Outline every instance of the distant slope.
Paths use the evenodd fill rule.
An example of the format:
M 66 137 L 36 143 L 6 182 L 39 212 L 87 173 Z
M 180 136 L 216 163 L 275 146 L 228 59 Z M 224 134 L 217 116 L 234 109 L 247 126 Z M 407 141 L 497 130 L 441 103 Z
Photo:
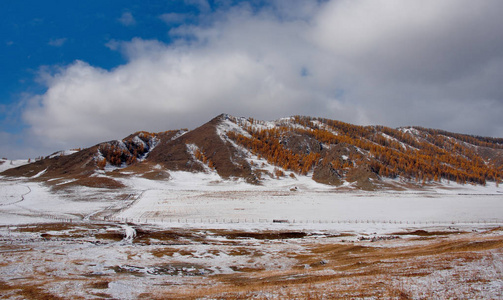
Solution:
M 224 179 L 241 178 L 250 183 L 259 184 L 265 178 L 279 178 L 283 176 L 310 176 L 319 183 L 338 186 L 348 182 L 361 189 L 373 189 L 381 187 L 383 178 L 399 178 L 403 181 L 420 184 L 443 179 L 463 183 L 484 184 L 488 181 L 499 181 L 503 176 L 503 139 L 473 136 L 417 127 L 407 127 L 395 129 L 381 126 L 359 126 L 328 119 L 297 116 L 268 122 L 222 114 L 194 130 L 177 130 L 158 133 L 138 132 L 120 140 L 107 142 L 73 153 L 56 154 L 30 164 L 7 170 L 1 174 L 5 176 L 20 176 L 57 183 L 72 177 L 74 184 L 105 187 L 118 187 L 122 185 L 113 179 L 118 176 L 140 176 L 150 179 L 169 179 L 169 171 L 216 172 Z
M 3 158 L 1 159 L 0 160 L 0 173 L 12 168 L 15 168 L 29 163 L 31 161 L 27 159 L 19 160 L 10 160 Z

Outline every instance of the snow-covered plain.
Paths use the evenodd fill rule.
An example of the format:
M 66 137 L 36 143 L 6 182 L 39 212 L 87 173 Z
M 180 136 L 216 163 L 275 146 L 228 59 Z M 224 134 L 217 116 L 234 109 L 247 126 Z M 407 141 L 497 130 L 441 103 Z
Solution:
M 134 205 L 115 216 L 119 218 L 137 220 L 141 222 L 191 222 L 196 223 L 203 222 L 270 223 L 274 220 L 286 222 L 290 225 L 299 223 L 305 226 L 315 223 L 326 223 L 325 227 L 337 226 L 336 223 L 399 223 L 403 224 L 452 223 L 503 223 L 503 194 L 472 194 L 438 193 L 427 192 L 423 193 L 359 192 L 302 191 L 278 190 L 267 191 L 243 190 L 227 190 L 211 191 L 154 189 L 145 191 Z
M 470 224 L 503 224 L 503 189 L 493 184 L 482 186 L 447 184 L 426 187 L 422 190 L 365 192 L 356 190 L 342 191 L 316 183 L 306 177 L 271 180 L 260 186 L 252 186 L 241 182 L 223 181 L 215 174 L 198 174 L 178 172 L 172 174 L 172 180 L 165 183 L 134 179 L 122 181 L 127 185 L 143 191 L 134 204 L 114 215 L 114 220 L 157 224 L 161 226 L 235 228 L 255 230 L 278 229 L 332 230 L 383 231 L 409 227 L 422 227 L 435 225 Z
M 294 178 L 269 179 L 259 186 L 247 184 L 241 180 L 223 180 L 214 172 L 203 173 L 171 172 L 170 181 L 156 181 L 135 177 L 119 179 L 128 187 L 118 190 L 110 190 L 80 187 L 54 192 L 43 183 L 3 178 L 0 182 L 0 224 L 6 225 L 59 220 L 74 221 L 89 219 L 124 221 L 155 224 L 166 227 L 198 227 L 266 229 L 281 229 L 288 228 L 326 230 L 354 229 L 366 232 L 370 231 L 433 225 L 468 224 L 503 224 L 503 188 L 493 183 L 481 186 L 446 183 L 427 186 L 421 189 L 402 191 L 385 190 L 370 192 L 347 189 L 343 190 L 316 183 L 306 176 Z
M 0 298 L 19 299 L 30 296 L 33 291 L 44 297 L 136 299 L 140 298 L 163 299 L 167 297 L 219 299 L 224 298 L 328 298 L 335 293 L 350 298 L 381 298 L 400 299 L 404 294 L 413 299 L 437 297 L 452 298 L 496 299 L 503 297 L 503 188 L 491 183 L 486 186 L 460 185 L 449 183 L 436 184 L 404 191 L 384 190 L 369 192 L 352 189 L 350 184 L 335 188 L 315 183 L 309 176 L 285 177 L 278 179 L 265 179 L 261 186 L 250 185 L 241 180 L 223 180 L 214 172 L 202 173 L 170 172 L 170 179 L 157 181 L 132 176 L 115 177 L 127 187 L 113 190 L 83 187 L 51 188 L 46 183 L 0 177 Z M 61 185 L 72 181 L 55 179 Z
M 76 187 L 68 191 L 54 192 L 47 186 L 41 183 L 24 180 L 17 180 L 0 178 L 0 225 L 10 225 L 60 221 L 67 222 L 73 221 L 86 220 L 95 215 L 103 211 L 108 211 L 115 208 L 120 208 L 132 201 L 127 199 L 122 191 L 112 191 L 108 190 L 104 191 L 83 187 Z

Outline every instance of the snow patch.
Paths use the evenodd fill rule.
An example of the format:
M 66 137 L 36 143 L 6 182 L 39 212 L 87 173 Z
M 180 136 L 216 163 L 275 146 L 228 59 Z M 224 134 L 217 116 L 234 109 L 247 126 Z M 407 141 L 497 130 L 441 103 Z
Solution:
M 406 133 L 414 136 L 419 136 L 420 134 L 419 130 L 416 129 L 412 127 L 405 128 L 407 127 L 401 127 L 403 128 L 399 128 L 398 130 L 404 132 L 402 133 Z
M 66 156 L 79 152 L 79 150 L 62 150 L 64 151 L 59 151 L 54 153 L 47 158 L 54 158 L 60 156 Z
M 186 144 L 186 149 L 187 147 L 188 152 L 192 158 L 192 160 L 199 163 L 203 168 L 206 173 L 213 172 L 215 171 L 209 167 L 208 163 L 205 163 L 197 158 L 196 156 L 196 152 L 198 152 L 198 151 L 204 155 L 204 154 L 197 145 L 193 144 Z
M 124 228 L 125 234 L 125 238 L 124 236 L 123 242 L 132 243 L 133 240 L 136 236 L 136 230 L 132 227 L 126 224 L 122 225 L 123 230 Z
M 226 141 L 226 133 L 231 131 L 242 135 L 248 138 L 252 138 L 252 136 L 246 131 L 241 127 L 236 124 L 229 119 L 225 119 L 217 125 L 216 130 L 217 128 L 217 133 L 220 137 Z
M 45 170 L 41 171 L 35 175 L 30 178 L 37 178 L 41 176 L 46 173 L 47 169 L 48 168 L 44 169 Z
M 171 141 L 175 140 L 189 132 L 188 130 L 180 130 L 169 140 Z
M 407 150 L 407 145 L 406 145 L 402 142 L 395 138 L 388 135 L 384 133 L 381 133 L 382 136 L 386 139 L 390 141 L 392 141 L 400 144 L 403 149 L 406 150 Z
M 138 146 L 141 145 L 145 148 L 147 148 L 148 145 L 141 139 L 137 136 L 136 136 L 132 139 L 132 143 Z

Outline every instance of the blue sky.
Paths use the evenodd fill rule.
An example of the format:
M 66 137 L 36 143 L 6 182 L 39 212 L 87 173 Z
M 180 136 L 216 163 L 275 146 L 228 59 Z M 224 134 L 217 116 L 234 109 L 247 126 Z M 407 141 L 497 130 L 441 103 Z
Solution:
M 503 11 L 502 1 L 436 0 L 414 1 L 384 0 L 289 0 L 253 1 L 203 0 L 93 1 L 19 1 L 8 0 L 0 2 L 0 58 L 2 68 L 0 74 L 0 157 L 16 158 L 47 155 L 57 150 L 91 146 L 101 141 L 120 138 L 139 130 L 158 131 L 197 126 L 222 112 L 262 119 L 273 119 L 296 114 L 326 117 L 363 125 L 380 124 L 394 127 L 416 125 L 478 135 L 503 137 L 503 95 L 503 22 L 498 12 Z
M 2 16 L 1 27 L 2 37 L 0 51 L 2 62 L 0 100 L 3 105 L 15 103 L 19 100 L 19 94 L 26 92 L 40 92 L 43 87 L 36 85 L 36 74 L 41 66 L 67 65 L 78 59 L 106 69 L 110 69 L 126 62 L 122 54 L 105 46 L 111 41 L 118 40 L 123 41 L 138 37 L 146 39 L 154 39 L 167 43 L 171 41 L 168 31 L 174 24 L 169 24 L 161 19 L 162 13 L 200 14 L 196 5 L 188 5 L 181 1 L 71 1 L 59 0 L 41 1 L 33 0 L 11 1 L 0 2 L 0 9 Z
M 172 42 L 168 30 L 182 22 L 196 23 L 201 8 L 197 1 L 140 1 L 122 0 L 98 1 L 94 0 L 84 1 L 72 1 L 60 0 L 40 1 L 34 0 L 12 1 L 8 0 L 0 3 L 1 24 L 0 57 L 2 64 L 0 75 L 0 128 L 3 132 L 20 135 L 30 126 L 22 120 L 21 116 L 27 95 L 44 93 L 48 88 L 40 83 L 38 73 L 43 69 L 67 65 L 77 60 L 85 61 L 94 66 L 106 69 L 111 69 L 127 62 L 124 56 L 110 47 L 110 43 L 116 41 L 126 41 L 138 37 L 157 40 L 166 43 Z M 163 18 L 163 14 L 176 14 L 192 16 L 169 23 Z M 15 147 L 24 146 L 23 138 L 19 135 Z M 215 8 L 221 5 L 212 3 Z

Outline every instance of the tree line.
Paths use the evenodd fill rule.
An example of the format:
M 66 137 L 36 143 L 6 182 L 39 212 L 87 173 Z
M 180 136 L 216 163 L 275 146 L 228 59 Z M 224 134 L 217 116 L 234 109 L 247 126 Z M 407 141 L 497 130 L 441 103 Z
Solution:
M 485 161 L 477 152 L 478 147 L 484 147 L 492 149 L 503 149 L 503 139 L 482 138 L 450 133 L 443 131 L 424 129 L 414 126 L 415 134 L 409 131 L 379 126 L 360 126 L 333 120 L 296 116 L 290 121 L 297 126 L 281 125 L 271 128 L 249 126 L 245 128 L 251 136 L 247 136 L 234 132 L 229 132 L 228 136 L 255 154 L 266 159 L 271 164 L 301 174 L 306 174 L 311 171 L 321 162 L 327 163 L 326 158 L 330 152 L 331 146 L 338 145 L 355 146 L 358 151 L 352 151 L 346 159 L 334 159 L 329 162 L 335 170 L 343 170 L 365 165 L 369 166 L 373 172 L 384 177 L 394 178 L 398 176 L 417 181 L 437 181 L 444 179 L 464 184 L 468 182 L 483 184 L 488 180 L 499 182 L 503 170 L 503 166 Z M 304 153 L 289 149 L 280 143 L 291 132 L 313 139 L 325 145 L 325 151 Z

